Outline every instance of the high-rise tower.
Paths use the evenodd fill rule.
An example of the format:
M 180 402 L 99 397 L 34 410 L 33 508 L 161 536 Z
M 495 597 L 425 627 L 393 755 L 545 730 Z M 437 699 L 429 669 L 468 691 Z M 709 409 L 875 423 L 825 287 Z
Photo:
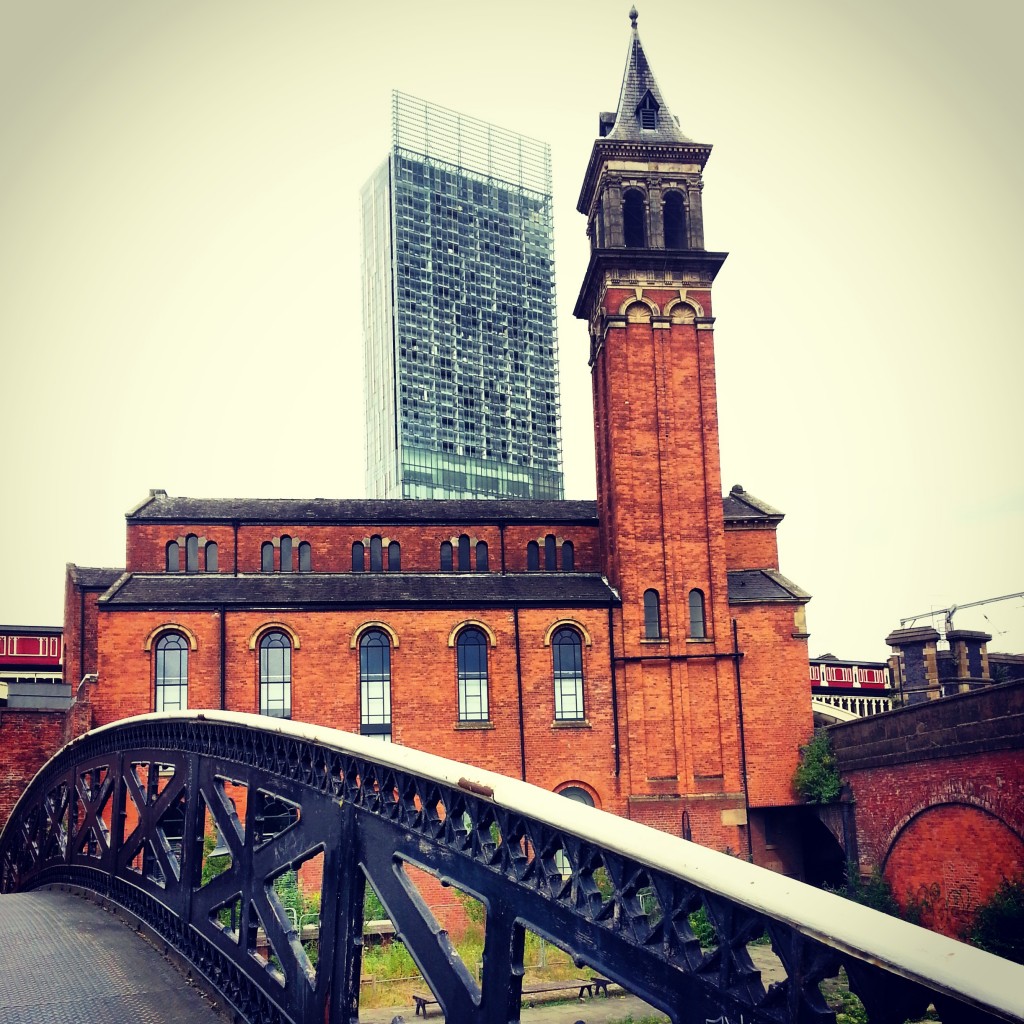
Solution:
M 369 497 L 454 498 L 559 498 L 563 496 L 555 318 L 550 151 L 545 144 L 397 92 L 393 94 L 393 145 L 387 158 L 362 190 L 363 300 L 366 361 L 367 491 Z

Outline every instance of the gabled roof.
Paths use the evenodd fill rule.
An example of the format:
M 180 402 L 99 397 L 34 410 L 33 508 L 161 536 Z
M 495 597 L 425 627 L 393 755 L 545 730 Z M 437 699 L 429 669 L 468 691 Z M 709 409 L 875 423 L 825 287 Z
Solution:
M 130 522 L 163 521 L 186 522 L 234 521 L 264 523 L 369 523 L 382 525 L 404 523 L 426 524 L 491 523 L 567 523 L 597 526 L 597 507 L 594 501 L 507 499 L 426 500 L 404 499 L 203 499 L 169 496 L 162 490 L 153 490 L 149 497 L 125 515 Z
M 523 574 L 475 573 L 349 573 L 333 574 L 248 574 L 237 576 L 225 574 L 131 574 L 121 585 L 101 599 L 101 606 L 118 608 L 212 606 L 335 608 L 354 607 L 368 608 L 441 606 L 450 608 L 512 604 L 555 607 L 602 606 L 619 602 L 618 594 L 601 575 L 589 573 L 527 573 Z
M 634 6 L 630 12 L 632 30 L 627 54 L 626 63 L 614 125 L 605 137 L 613 141 L 643 141 L 653 143 L 680 143 L 693 142 L 681 130 L 664 99 L 644 51 L 637 29 L 637 12 Z M 656 127 L 643 129 L 636 111 L 649 93 L 657 109 Z
M 106 590 L 114 584 L 126 571 L 122 568 L 100 568 L 79 566 L 72 563 L 67 563 L 66 570 L 69 577 L 75 585 L 85 588 Z
M 776 570 L 768 569 L 732 571 L 728 572 L 728 599 L 730 604 L 777 602 L 786 603 L 806 603 L 812 596 Z
M 723 497 L 723 513 L 726 526 L 759 525 L 776 525 L 784 518 L 784 514 L 760 499 L 745 491 L 743 487 L 737 484 L 732 487 L 728 495 Z

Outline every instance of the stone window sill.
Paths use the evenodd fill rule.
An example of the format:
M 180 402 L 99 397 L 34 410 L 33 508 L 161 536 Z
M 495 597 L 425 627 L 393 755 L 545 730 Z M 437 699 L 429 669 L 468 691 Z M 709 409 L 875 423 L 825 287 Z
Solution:
M 493 722 L 489 720 L 473 720 L 469 721 L 457 721 L 454 726 L 455 729 L 461 731 L 488 730 L 492 730 L 496 727 Z
M 552 729 L 592 729 L 591 723 L 585 719 L 577 719 L 575 720 L 554 720 L 552 723 Z

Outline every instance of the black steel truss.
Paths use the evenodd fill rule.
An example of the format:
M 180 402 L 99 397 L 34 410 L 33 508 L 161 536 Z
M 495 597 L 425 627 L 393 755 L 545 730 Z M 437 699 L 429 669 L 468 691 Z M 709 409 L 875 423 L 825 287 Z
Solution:
M 61 882 L 95 890 L 145 921 L 213 984 L 240 1016 L 254 1023 L 357 1022 L 365 883 L 371 884 L 449 1021 L 465 1024 L 510 1024 L 519 1020 L 526 927 L 572 954 L 578 963 L 640 996 L 678 1023 L 710 1020 L 812 1024 L 834 1021 L 818 987 L 843 967 L 874 1022 L 899 1024 L 936 1002 L 946 1023 L 997 1019 L 807 936 L 790 926 L 644 863 L 497 804 L 480 786 L 444 784 L 326 743 L 230 722 L 196 716 L 133 722 L 86 736 L 59 753 L 34 780 L 0 838 L 0 892 L 13 892 Z M 459 957 L 406 872 L 407 865 L 425 870 L 481 901 L 486 909 L 485 945 L 480 983 Z M 274 881 L 315 862 L 320 893 L 317 966 L 302 946 L 302 923 L 288 919 Z M 766 933 L 786 972 L 787 980 L 764 987 L 746 946 Z M 703 907 L 714 929 L 718 947 L 703 950 L 691 927 L 691 914 Z M 231 794 L 245 794 L 241 812 Z M 215 833 L 219 860 L 209 848 Z

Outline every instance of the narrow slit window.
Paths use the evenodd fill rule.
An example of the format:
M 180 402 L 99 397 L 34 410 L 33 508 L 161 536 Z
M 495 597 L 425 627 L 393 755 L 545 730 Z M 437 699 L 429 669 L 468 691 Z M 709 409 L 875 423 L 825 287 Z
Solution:
M 263 543 L 261 547 L 261 571 L 265 573 L 272 573 L 274 570 L 274 547 L 273 543 L 268 541 Z
M 292 538 L 286 535 L 281 537 L 280 542 L 280 563 L 282 572 L 292 572 Z
M 661 639 L 660 609 L 660 601 L 658 591 L 653 589 L 649 589 L 644 592 L 643 599 L 644 621 L 644 638 L 649 639 Z
M 198 572 L 198 554 L 199 550 L 198 537 L 194 535 L 188 535 L 186 538 L 186 572 L 192 573 Z
M 355 541 L 352 546 L 352 572 L 363 572 L 365 569 L 365 547 L 362 541 Z
M 452 571 L 453 567 L 453 547 L 450 541 L 443 541 L 440 546 L 440 567 L 441 571 Z
M 527 546 L 527 571 L 535 571 L 539 570 L 539 546 L 537 541 L 530 541 Z
M 690 637 L 697 639 L 706 639 L 705 602 L 704 593 L 698 589 L 692 589 L 689 594 Z
M 370 538 L 370 572 L 379 572 L 383 571 L 383 554 L 382 539 L 379 535 L 375 535 Z
M 388 546 L 388 571 L 401 571 L 401 550 L 399 542 L 395 541 L 391 541 Z
M 548 534 L 545 538 L 545 544 L 544 548 L 545 558 L 545 570 L 550 571 L 557 570 L 557 554 L 556 539 L 553 534 Z
M 311 546 L 309 542 L 300 542 L 298 549 L 299 573 L 307 573 L 311 571 Z
M 205 546 L 205 570 L 208 572 L 217 572 L 219 568 L 218 547 L 216 542 L 210 541 Z
M 175 541 L 170 541 L 166 547 L 166 571 L 172 573 L 176 573 L 180 571 L 180 545 Z
M 476 569 L 479 571 L 488 571 L 488 544 L 484 541 L 479 541 L 476 546 Z
M 470 539 L 468 535 L 464 534 L 459 537 L 458 546 L 458 569 L 463 572 L 471 570 L 470 557 Z

